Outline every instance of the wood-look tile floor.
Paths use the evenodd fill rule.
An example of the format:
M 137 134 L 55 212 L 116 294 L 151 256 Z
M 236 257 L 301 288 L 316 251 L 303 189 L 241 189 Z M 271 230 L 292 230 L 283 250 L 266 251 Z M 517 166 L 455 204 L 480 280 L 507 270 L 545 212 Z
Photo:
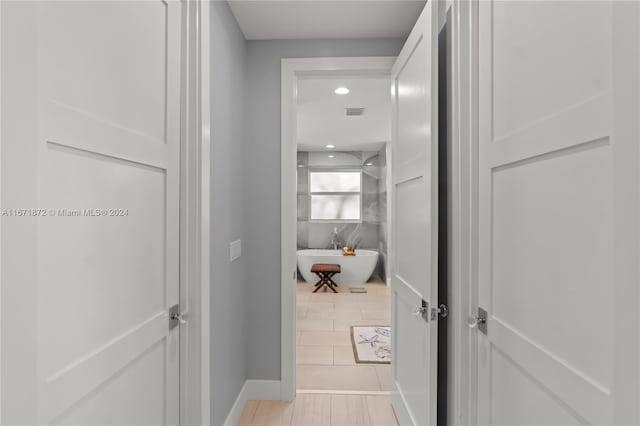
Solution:
M 292 425 L 297 426 L 357 426 L 361 425 L 382 426 L 398 426 L 388 395 L 353 395 L 331 394 L 299 394 L 294 401 L 248 401 L 243 412 L 238 424 L 240 426 L 255 426 L 259 425 L 270 426 Z
M 314 285 L 300 280 L 297 285 L 297 334 L 296 338 L 297 382 L 297 390 L 317 390 L 390 391 L 390 365 L 356 364 L 350 337 L 350 326 L 355 325 L 390 325 L 390 290 L 380 279 L 375 278 L 364 284 L 354 286 L 366 288 L 367 293 L 350 293 L 348 284 L 338 286 L 339 293 L 325 292 L 312 293 Z

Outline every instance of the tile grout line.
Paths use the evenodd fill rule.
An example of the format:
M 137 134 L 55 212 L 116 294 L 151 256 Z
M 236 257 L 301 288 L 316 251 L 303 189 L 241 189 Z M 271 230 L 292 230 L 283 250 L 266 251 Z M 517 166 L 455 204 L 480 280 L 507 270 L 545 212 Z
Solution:
M 380 379 L 380 375 L 378 371 L 378 367 L 377 369 L 375 365 L 374 367 L 374 371 L 376 375 L 376 378 L 378 382 L 378 385 L 381 391 L 383 388 L 382 383 Z
M 337 365 L 335 363 L 335 345 L 332 345 L 332 366 L 333 366 Z

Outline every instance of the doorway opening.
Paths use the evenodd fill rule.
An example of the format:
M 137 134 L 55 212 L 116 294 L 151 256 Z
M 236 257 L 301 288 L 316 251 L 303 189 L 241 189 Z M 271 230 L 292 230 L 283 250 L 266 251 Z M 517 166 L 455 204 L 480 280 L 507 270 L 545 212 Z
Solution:
M 391 389 L 391 343 L 390 292 L 386 281 L 388 213 L 387 185 L 389 142 L 391 138 L 391 111 L 390 80 L 388 75 L 339 73 L 311 74 L 298 77 L 296 106 L 297 192 L 296 255 L 298 274 L 296 286 L 296 388 L 299 393 L 320 391 L 388 394 Z
M 395 272 L 388 267 L 398 259 L 386 259 L 387 253 L 394 257 L 394 202 L 396 187 L 405 181 L 394 182 L 391 142 L 393 134 L 387 138 L 369 139 L 366 143 L 378 142 L 378 146 L 356 147 L 332 135 L 331 130 L 340 133 L 341 128 L 322 118 L 321 109 L 313 109 L 314 100 L 307 94 L 323 94 L 333 99 L 348 99 L 336 91 L 352 93 L 353 81 L 385 80 L 387 99 L 391 86 L 392 104 L 387 116 L 390 122 L 398 110 L 393 104 L 407 85 L 430 85 L 437 90 L 419 92 L 435 94 L 429 101 L 431 108 L 447 110 L 448 81 L 445 77 L 443 90 L 412 69 L 399 76 L 403 63 L 410 67 L 422 66 L 425 56 L 444 62 L 448 61 L 446 27 L 441 38 L 429 28 L 434 28 L 433 15 L 427 14 L 414 34 L 408 40 L 392 81 L 392 68 L 397 58 L 342 58 L 286 59 L 282 60 L 282 272 L 282 399 L 293 400 L 297 393 L 367 393 L 391 394 L 394 407 L 413 404 L 396 384 L 398 376 L 409 385 L 413 378 L 406 365 L 397 371 L 399 363 L 391 363 L 388 375 L 383 375 L 387 365 L 359 363 L 357 341 L 369 341 L 351 330 L 360 325 L 382 329 L 391 326 L 393 311 L 402 308 L 401 316 L 394 319 L 404 332 L 404 359 L 413 362 L 416 343 L 409 344 L 407 333 L 420 333 L 427 328 L 443 335 L 429 345 L 429 350 L 439 351 L 438 374 L 430 374 L 429 385 L 434 387 L 431 395 L 435 397 L 437 386 L 438 424 L 447 424 L 447 332 L 444 311 L 437 308 L 447 304 L 448 282 L 448 191 L 449 158 L 447 126 L 448 116 L 439 117 L 443 131 L 442 139 L 435 137 L 432 145 L 441 146 L 441 155 L 420 157 L 434 159 L 442 175 L 435 174 L 430 182 L 436 183 L 430 194 L 440 193 L 434 213 L 446 219 L 436 225 L 432 235 L 445 241 L 433 269 L 438 269 L 436 296 L 416 305 L 414 297 L 402 289 L 386 284 Z M 345 267 L 350 246 L 355 246 L 356 260 L 369 249 L 377 256 L 375 267 L 356 282 L 347 278 L 352 271 Z M 366 104 L 342 103 L 336 109 L 346 119 L 362 119 L 367 113 Z M 400 176 L 409 183 L 402 187 L 403 205 L 411 205 L 415 179 L 403 169 Z M 340 273 L 328 273 L 329 281 L 320 279 L 312 271 L 313 264 L 339 265 Z M 377 217 L 375 240 L 368 238 L 367 218 Z M 357 381 L 359 367 L 372 371 L 364 383 Z M 367 181 L 372 177 L 377 183 L 375 193 L 366 194 Z M 377 215 L 373 215 L 365 199 L 375 196 Z M 404 223 L 404 238 L 412 238 L 410 223 Z M 437 68 L 430 72 L 449 73 L 447 65 Z M 421 120 L 420 115 L 408 116 L 403 120 Z M 384 198 L 386 218 L 379 212 Z M 419 43 L 428 39 L 430 51 Z M 432 208 L 418 201 L 420 209 Z M 402 98 L 407 106 L 415 100 Z M 443 184 L 441 192 L 435 179 Z M 357 299 L 363 296 L 373 300 Z M 433 421 L 436 406 L 434 398 Z
M 390 370 L 388 363 L 368 364 L 356 362 L 351 327 L 360 325 L 389 326 L 388 287 L 380 275 L 384 276 L 386 256 L 381 254 L 378 235 L 381 227 L 380 216 L 386 217 L 387 193 L 379 190 L 387 185 L 384 162 L 388 160 L 387 143 L 391 138 L 375 137 L 349 129 L 356 121 L 378 116 L 390 120 L 389 106 L 374 106 L 376 97 L 389 99 L 389 76 L 394 57 L 372 57 L 368 58 L 340 58 L 284 59 L 282 63 L 282 271 L 289 271 L 294 280 L 282 280 L 282 399 L 292 400 L 299 388 L 299 393 L 323 391 L 388 394 L 389 380 L 382 385 L 384 370 Z M 343 260 L 367 261 L 364 279 L 351 264 L 330 278 L 338 285 L 333 289 L 325 286 L 314 293 L 318 281 L 310 269 L 314 262 L 338 264 Z M 314 261 L 306 267 L 298 268 L 298 250 L 325 249 L 337 254 L 334 260 Z M 334 123 L 342 122 L 343 128 L 327 124 L 330 119 L 316 120 L 323 108 L 335 111 Z M 342 248 L 351 245 L 357 256 L 342 256 Z M 335 92 L 346 85 L 352 97 Z M 381 127 L 374 118 L 371 127 Z M 353 96 L 358 93 L 363 97 L 361 102 Z M 346 371 L 353 380 L 344 380 Z M 318 98 L 317 94 L 324 94 L 324 101 Z M 337 137 L 349 133 L 351 137 Z M 367 100 L 370 106 L 360 104 Z

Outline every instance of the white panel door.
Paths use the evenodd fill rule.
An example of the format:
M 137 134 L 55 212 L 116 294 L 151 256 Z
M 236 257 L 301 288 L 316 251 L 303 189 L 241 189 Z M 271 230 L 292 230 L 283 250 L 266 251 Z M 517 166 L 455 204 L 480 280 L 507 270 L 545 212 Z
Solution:
M 479 174 L 479 306 L 488 311 L 487 334 L 479 334 L 478 423 L 485 425 L 613 425 L 614 375 L 614 194 L 616 190 L 614 153 L 617 148 L 611 137 L 611 113 L 612 3 L 587 1 L 569 2 L 539 2 L 487 1 L 479 5 Z
M 178 423 L 179 327 L 169 329 L 168 309 L 179 299 L 178 266 L 179 199 L 180 3 L 159 0 L 124 2 L 43 2 L 37 4 L 38 50 L 38 126 L 39 182 L 38 207 L 44 209 L 38 225 L 38 318 L 37 323 L 38 385 L 38 420 L 40 424 L 108 425 L 161 425 Z
M 393 378 L 392 402 L 401 424 L 432 425 L 436 420 L 437 352 L 437 327 L 430 317 L 430 308 L 437 306 L 437 237 L 438 221 L 437 189 L 438 163 L 437 144 L 437 11 L 434 0 L 429 0 L 425 7 L 392 69 L 393 134 L 392 157 L 393 208 L 392 213 L 393 241 L 391 247 Z

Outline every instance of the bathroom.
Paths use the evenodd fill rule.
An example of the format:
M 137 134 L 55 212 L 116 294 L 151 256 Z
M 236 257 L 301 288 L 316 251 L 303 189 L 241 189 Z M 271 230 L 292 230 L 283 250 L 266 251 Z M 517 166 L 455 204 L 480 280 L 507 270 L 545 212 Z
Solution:
M 297 392 L 328 391 L 388 392 L 390 388 L 390 350 L 385 345 L 380 358 L 368 358 L 357 349 L 358 344 L 371 338 L 364 333 L 382 332 L 381 339 L 390 331 L 390 292 L 387 284 L 388 208 L 390 204 L 388 190 L 391 130 L 391 111 L 388 76 L 333 76 L 299 78 L 297 107 L 297 253 L 298 265 L 296 338 Z M 329 284 L 320 284 L 320 275 L 311 272 L 313 264 L 339 264 L 341 271 L 330 277 Z
M 336 278 L 345 283 L 356 284 L 367 281 L 371 276 L 377 276 L 385 283 L 385 271 L 387 242 L 386 235 L 387 200 L 386 183 L 386 143 L 379 143 L 380 149 L 376 151 L 361 151 L 321 152 L 297 151 L 298 169 L 297 201 L 298 201 L 297 250 L 316 249 L 326 249 L 339 250 L 345 247 L 353 247 L 357 253 L 373 251 L 372 259 L 362 271 L 343 271 L 353 275 L 356 281 L 346 279 L 342 276 Z M 346 175 L 345 179 L 354 178 L 354 192 L 337 197 L 350 197 L 350 203 L 346 201 L 342 204 L 323 201 L 323 197 L 332 197 L 319 192 L 334 182 L 317 182 L 314 187 L 310 187 L 310 179 L 333 178 Z M 308 279 L 309 271 L 300 269 L 302 276 Z M 333 219 L 341 209 L 342 219 Z M 317 219 L 325 216 L 329 219 Z

